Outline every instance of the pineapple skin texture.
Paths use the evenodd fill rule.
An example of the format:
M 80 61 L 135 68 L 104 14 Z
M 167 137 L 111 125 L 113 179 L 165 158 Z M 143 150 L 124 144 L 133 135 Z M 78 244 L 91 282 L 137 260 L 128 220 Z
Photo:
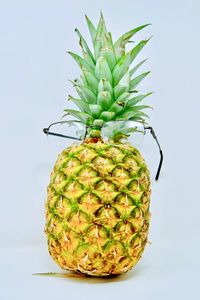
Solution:
M 150 178 L 147 166 L 139 151 L 128 143 L 122 144 L 105 143 L 101 142 L 89 143 L 84 142 L 80 145 L 73 145 L 64 150 L 59 156 L 52 172 L 48 189 L 48 195 L 46 203 L 46 224 L 45 231 L 47 236 L 49 253 L 57 264 L 63 269 L 82 273 L 93 276 L 110 276 L 124 273 L 132 269 L 141 257 L 147 241 L 150 215 L 149 211 L 150 201 Z

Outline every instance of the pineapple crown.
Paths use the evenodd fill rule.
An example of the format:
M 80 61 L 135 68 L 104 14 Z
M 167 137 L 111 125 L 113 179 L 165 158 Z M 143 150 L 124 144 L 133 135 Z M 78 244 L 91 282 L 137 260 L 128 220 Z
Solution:
M 150 72 L 145 72 L 137 76 L 134 75 L 138 69 L 146 60 L 143 60 L 131 69 L 131 64 L 142 49 L 150 39 L 146 39 L 141 41 L 129 51 L 126 51 L 126 44 L 131 42 L 130 39 L 138 32 L 151 24 L 146 24 L 133 29 L 123 34 L 114 44 L 111 33 L 107 31 L 103 15 L 101 12 L 100 20 L 96 29 L 90 20 L 86 15 L 87 23 L 91 37 L 94 49 L 94 54 L 90 49 L 86 41 L 83 37 L 78 29 L 75 30 L 79 38 L 79 43 L 82 50 L 82 57 L 72 52 L 68 52 L 78 64 L 82 72 L 80 79 L 71 80 L 79 97 L 77 98 L 69 95 L 68 99 L 74 103 L 80 110 L 65 109 L 65 115 L 70 115 L 76 118 L 76 122 L 80 122 L 88 126 L 93 126 L 100 129 L 106 122 L 117 120 L 130 120 L 145 123 L 145 118 L 148 117 L 143 110 L 151 107 L 146 105 L 140 105 L 141 101 L 152 93 L 140 94 L 135 89 L 137 86 Z

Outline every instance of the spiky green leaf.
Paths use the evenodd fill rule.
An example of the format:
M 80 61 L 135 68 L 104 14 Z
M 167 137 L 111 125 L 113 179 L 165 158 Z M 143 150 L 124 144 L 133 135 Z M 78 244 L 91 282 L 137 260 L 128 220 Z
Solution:
M 69 115 L 73 116 L 82 122 L 82 123 L 87 124 L 93 121 L 93 118 L 89 114 L 75 110 L 71 109 L 64 109 L 65 113 L 64 117 L 65 116 Z
M 150 39 L 146 39 L 148 40 L 144 40 L 138 43 L 132 50 L 122 57 L 116 65 L 113 71 L 113 76 L 115 86 L 118 83 L 128 70 L 131 64 L 136 57 L 142 49 Z
M 130 107 L 135 105 L 140 102 L 145 98 L 148 96 L 149 96 L 153 93 L 151 92 L 149 92 L 149 93 L 141 95 L 134 97 L 131 99 L 127 101 L 126 106 L 126 107 Z
M 141 111 L 135 110 L 134 107 L 130 107 L 130 108 L 125 109 L 122 114 L 119 115 L 115 118 L 118 120 L 123 119 L 128 120 L 134 117 L 134 119 L 137 115 L 137 117 L 141 116 L 139 117 L 146 116 L 147 118 L 147 115 Z
M 98 91 L 99 93 L 103 91 L 108 91 L 111 95 L 111 97 L 113 93 L 113 89 L 111 84 L 108 80 L 102 79 L 100 79 L 98 87 Z
M 138 105 L 131 107 L 136 111 L 140 111 L 144 109 L 151 108 L 152 110 L 152 106 L 146 105 L 139 105 L 137 106 Z
M 83 99 L 87 101 L 85 102 L 91 103 L 89 104 L 93 104 L 96 103 L 97 99 L 97 96 L 96 95 L 92 90 L 85 86 L 81 85 L 76 85 L 76 87 L 81 93 L 79 94 L 83 95 Z
M 100 49 L 99 50 L 99 57 L 104 57 L 108 63 L 109 66 L 111 71 L 113 70 L 114 66 L 115 66 L 117 61 L 116 60 L 115 53 L 113 45 L 111 33 L 106 33 L 108 34 L 102 34 L 102 45 Z
M 133 68 L 129 71 L 130 77 L 139 69 L 139 67 L 147 61 L 147 59 L 143 60 L 139 63 Z
M 119 104 L 116 102 L 114 102 L 110 107 L 108 111 L 111 111 L 112 113 L 112 111 L 117 115 L 122 113 L 124 109 L 124 106 L 120 104 Z
M 80 68 L 84 68 L 83 67 L 90 72 L 93 72 L 94 69 L 81 57 L 75 53 L 74 53 L 70 51 L 68 51 L 68 52 L 78 64 L 80 67 Z
M 129 31 L 124 34 L 118 39 L 114 45 L 116 57 L 117 57 L 117 60 L 121 59 L 121 58 L 125 53 L 125 46 L 129 41 L 133 35 L 134 35 L 139 31 L 146 27 L 147 26 L 151 24 L 146 24 L 141 26 L 140 26 Z
M 68 98 L 68 100 L 73 102 L 81 111 L 85 112 L 89 112 L 89 105 L 84 101 L 83 100 L 83 99 L 74 98 L 73 96 L 69 95 Z
M 139 83 L 151 72 L 149 71 L 144 73 L 143 73 L 140 75 L 131 80 L 130 83 L 129 87 L 130 91 L 134 90 Z
M 94 49 L 95 59 L 97 60 L 99 58 L 99 54 L 100 50 L 103 46 L 103 41 L 105 37 L 106 33 L 107 35 L 107 30 L 106 28 L 104 19 L 102 14 L 101 14 L 99 22 L 97 27 L 95 39 L 94 44 Z
M 89 65 L 93 68 L 95 67 L 95 60 L 91 51 L 88 46 L 87 42 L 86 41 L 83 37 L 79 30 L 76 27 L 75 31 L 78 35 L 80 40 L 79 39 L 79 43 L 81 47 L 83 52 L 84 58 Z
M 110 121 L 114 119 L 115 118 L 115 114 L 116 113 L 112 112 L 105 111 L 101 113 L 100 118 L 101 119 L 107 122 L 108 121 Z
M 92 72 L 87 71 L 86 69 L 82 69 L 82 70 L 84 77 L 85 82 L 89 89 L 90 89 L 96 94 L 97 94 L 99 82 Z
M 131 63 L 131 54 L 130 52 L 128 53 L 124 56 L 122 58 L 116 65 L 113 70 L 113 75 L 114 85 L 117 85 L 121 79 L 125 74 L 128 70 Z
M 91 112 L 92 117 L 96 118 L 94 119 L 98 118 L 102 111 L 102 107 L 99 105 L 95 104 L 91 104 L 90 103 L 89 108 Z
M 127 102 L 130 96 L 130 93 L 129 92 L 125 92 L 121 94 L 116 100 L 118 102 Z
M 112 103 L 112 99 L 111 94 L 107 91 L 103 91 L 99 92 L 97 99 L 97 101 L 98 105 L 100 105 L 104 110 L 108 110 L 106 109 L 109 108 Z
M 94 45 L 96 34 L 96 30 L 93 24 L 89 18 L 85 15 L 89 31 L 90 31 L 90 33 L 93 44 Z
M 96 64 L 95 71 L 95 75 L 99 80 L 102 79 L 108 80 L 112 85 L 112 74 L 108 64 L 105 58 L 103 57 L 99 57 Z
M 84 74 L 81 74 L 80 77 L 80 83 L 81 81 L 80 85 L 88 86 L 88 83 L 87 82 Z
M 131 52 L 131 64 L 133 61 L 139 53 L 148 42 L 151 38 L 151 36 L 149 39 L 145 40 L 143 40 L 136 45 L 131 51 L 130 54 Z
M 105 122 L 103 120 L 99 119 L 95 119 L 93 123 L 93 125 L 101 128 Z
M 79 86 L 80 86 L 84 85 L 79 81 L 81 80 L 76 79 L 74 80 L 69 80 L 73 85 L 73 86 L 75 89 L 80 98 L 85 100 L 87 103 L 85 96 L 81 90 L 80 90 Z
M 129 72 L 127 72 L 122 78 L 119 83 L 115 86 L 114 91 L 115 99 L 118 99 L 120 95 L 129 90 L 129 86 L 130 80 Z

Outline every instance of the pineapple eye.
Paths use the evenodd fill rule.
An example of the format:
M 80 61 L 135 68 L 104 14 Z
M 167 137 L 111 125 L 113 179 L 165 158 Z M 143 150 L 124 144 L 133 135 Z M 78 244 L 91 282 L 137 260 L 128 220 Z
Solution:
M 112 175 L 112 176 L 116 177 L 120 177 L 122 179 L 126 179 L 130 178 L 128 171 L 125 171 L 127 170 L 123 167 L 117 167 L 113 170 Z
M 113 192 L 117 190 L 116 185 L 111 182 L 111 181 L 106 180 L 102 180 L 100 181 L 99 181 L 95 187 L 95 188 L 97 191 L 101 191 L 107 193 Z

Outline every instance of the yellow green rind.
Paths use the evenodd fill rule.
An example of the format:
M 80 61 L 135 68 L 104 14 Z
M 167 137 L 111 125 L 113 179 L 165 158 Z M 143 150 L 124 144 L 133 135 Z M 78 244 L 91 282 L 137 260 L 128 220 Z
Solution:
M 48 188 L 48 196 L 46 204 L 46 231 L 48 242 L 49 252 L 58 265 L 65 270 L 70 270 L 94 276 L 107 276 L 125 273 L 132 268 L 139 260 L 146 245 L 149 225 L 150 183 L 149 172 L 145 162 L 139 151 L 128 143 L 123 144 L 105 143 L 101 142 L 89 143 L 84 142 L 80 145 L 72 146 L 64 150 L 59 156 L 53 170 Z

